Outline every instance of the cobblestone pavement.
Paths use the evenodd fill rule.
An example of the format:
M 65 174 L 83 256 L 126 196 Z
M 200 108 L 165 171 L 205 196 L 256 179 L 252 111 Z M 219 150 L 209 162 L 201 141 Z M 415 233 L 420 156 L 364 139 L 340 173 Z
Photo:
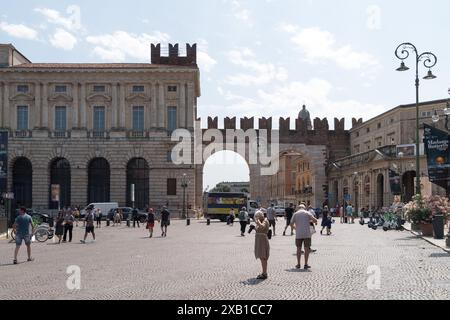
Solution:
M 253 256 L 254 235 L 239 236 L 239 224 L 235 223 L 233 227 L 214 221 L 208 227 L 204 221 L 192 220 L 191 226 L 186 226 L 184 221 L 172 221 L 167 238 L 161 238 L 159 228 L 155 228 L 157 237 L 149 239 L 145 228 L 107 227 L 96 229 L 98 240 L 94 243 L 80 244 L 83 228 L 75 228 L 74 242 L 57 245 L 49 241 L 45 243 L 32 243 L 34 262 L 26 262 L 26 248 L 22 247 L 18 265 L 12 265 L 13 244 L 0 239 L 0 299 L 225 299 L 290 299 L 450 299 L 450 255 L 408 232 L 369 230 L 367 226 L 334 224 L 332 236 L 322 236 L 316 232 L 313 238 L 313 247 L 318 251 L 310 257 L 311 271 L 305 272 L 294 268 L 296 264 L 294 237 L 281 235 L 280 231 L 270 240 L 269 279 L 262 282 L 254 279 L 260 271 L 260 263 Z M 66 288 L 67 268 L 70 264 L 81 267 L 81 290 L 70 290 Z M 380 286 L 378 290 L 369 290 L 367 284 L 367 268 L 373 265 L 379 266 L 381 271 Z M 279 219 L 278 227 L 285 223 Z

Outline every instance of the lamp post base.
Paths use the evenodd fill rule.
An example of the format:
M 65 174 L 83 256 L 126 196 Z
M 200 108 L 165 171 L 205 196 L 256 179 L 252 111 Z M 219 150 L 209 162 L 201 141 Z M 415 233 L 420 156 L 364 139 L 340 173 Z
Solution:
M 186 220 L 186 225 L 189 226 L 190 224 L 190 220 L 188 217 Z

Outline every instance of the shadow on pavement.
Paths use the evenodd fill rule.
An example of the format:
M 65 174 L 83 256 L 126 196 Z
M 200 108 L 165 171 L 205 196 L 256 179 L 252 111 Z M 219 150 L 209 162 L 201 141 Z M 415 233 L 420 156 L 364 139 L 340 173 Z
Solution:
M 257 285 L 265 281 L 265 280 L 253 278 L 250 278 L 250 279 L 243 281 L 240 282 L 241 284 L 246 285 Z
M 309 270 L 302 269 L 290 268 L 292 269 L 288 269 L 284 270 L 287 272 L 300 273 L 306 273 L 311 272 L 310 268 Z
M 450 258 L 450 253 L 433 253 L 428 256 L 431 258 Z

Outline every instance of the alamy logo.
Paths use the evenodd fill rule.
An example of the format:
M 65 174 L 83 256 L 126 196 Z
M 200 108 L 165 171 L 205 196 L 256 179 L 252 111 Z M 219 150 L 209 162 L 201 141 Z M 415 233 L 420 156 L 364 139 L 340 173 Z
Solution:
M 66 285 L 69 290 L 80 290 L 81 288 L 81 268 L 76 265 L 72 265 L 67 267 L 66 272 L 69 276 L 66 281 Z
M 379 266 L 375 265 L 372 265 L 367 268 L 367 272 L 366 272 L 369 276 L 366 282 L 368 290 L 380 290 L 381 286 L 381 270 Z
M 275 130 L 270 132 L 270 138 L 266 129 L 261 129 L 257 130 L 253 129 L 244 130 L 228 129 L 225 130 L 225 138 L 222 130 L 216 129 L 209 129 L 203 132 L 200 126 L 200 122 L 196 120 L 193 138 L 190 131 L 183 129 L 177 129 L 172 133 L 171 140 L 177 143 L 172 150 L 171 155 L 172 162 L 177 165 L 203 164 L 213 154 L 225 150 L 234 151 L 246 159 L 249 165 L 259 165 L 261 168 L 260 175 L 273 175 L 277 173 L 279 168 L 279 132 Z M 192 144 L 194 149 L 192 151 Z

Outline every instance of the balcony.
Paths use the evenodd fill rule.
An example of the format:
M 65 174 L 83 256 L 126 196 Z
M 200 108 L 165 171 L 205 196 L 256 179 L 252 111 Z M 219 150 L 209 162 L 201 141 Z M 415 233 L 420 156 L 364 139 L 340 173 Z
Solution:
M 58 139 L 66 139 L 71 137 L 69 131 L 55 131 L 50 133 L 51 136 L 50 137 Z
M 109 133 L 106 131 L 88 131 L 88 138 L 95 139 L 105 139 L 109 138 Z
M 149 136 L 149 132 L 147 131 L 137 131 L 131 130 L 127 132 L 127 137 L 130 139 L 141 139 L 148 138 Z
M 30 130 L 18 130 L 14 132 L 14 137 L 17 138 L 31 138 L 32 136 L 32 131 Z

